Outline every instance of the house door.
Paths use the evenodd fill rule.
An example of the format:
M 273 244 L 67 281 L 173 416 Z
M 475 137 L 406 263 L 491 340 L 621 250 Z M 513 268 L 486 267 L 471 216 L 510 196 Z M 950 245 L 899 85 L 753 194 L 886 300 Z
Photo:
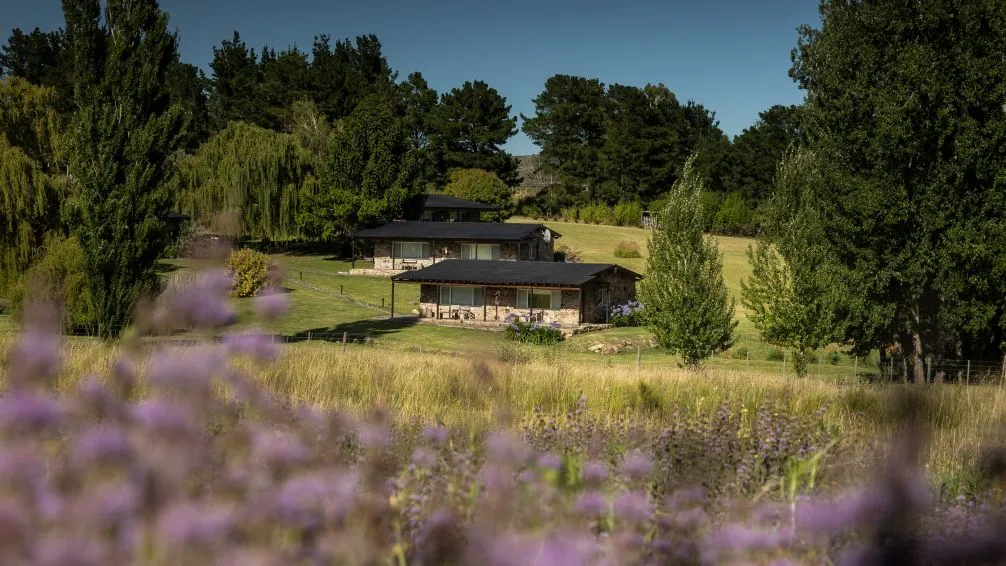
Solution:
M 610 309 L 610 298 L 609 289 L 603 288 L 598 290 L 598 302 L 596 314 L 596 322 L 603 323 L 607 323 L 608 321 Z

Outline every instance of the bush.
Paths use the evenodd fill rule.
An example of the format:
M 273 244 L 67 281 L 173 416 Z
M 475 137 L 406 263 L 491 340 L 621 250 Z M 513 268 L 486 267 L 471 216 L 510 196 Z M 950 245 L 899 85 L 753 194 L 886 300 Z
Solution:
M 642 314 L 643 305 L 637 301 L 630 301 L 623 305 L 614 306 L 611 310 L 608 323 L 615 327 L 638 327 L 643 325 Z
M 570 263 L 582 263 L 582 253 L 578 250 L 571 248 L 564 244 L 559 244 L 554 251 L 554 261 Z
M 20 316 L 25 302 L 29 300 L 53 301 L 62 309 L 62 327 L 69 332 L 78 332 L 97 324 L 97 314 L 92 296 L 86 281 L 84 258 L 83 251 L 76 237 L 49 237 L 46 241 L 40 258 L 25 274 L 20 282 L 12 289 L 9 308 L 13 315 Z
M 739 347 L 731 350 L 731 359 L 747 359 L 749 355 L 749 349 L 745 347 Z
M 642 205 L 638 202 L 621 202 L 613 209 L 613 218 L 616 224 L 620 226 L 637 226 L 641 224 L 642 210 Z
M 556 345 L 564 339 L 558 323 L 542 324 L 536 321 L 531 322 L 518 315 L 512 313 L 506 317 L 507 326 L 504 332 L 504 337 L 508 340 L 526 344 L 543 345 Z
M 250 297 L 256 295 L 265 287 L 274 271 L 275 266 L 268 256 L 260 251 L 244 248 L 232 252 L 227 261 L 227 270 L 231 273 L 234 283 L 231 295 L 235 297 Z
M 833 365 L 837 365 L 841 358 L 840 352 L 835 351 L 829 351 L 824 354 L 823 358 L 824 362 Z
M 783 361 L 785 358 L 784 352 L 778 348 L 774 348 L 770 350 L 766 358 L 769 361 Z
M 616 246 L 614 252 L 614 256 L 618 258 L 642 258 L 639 245 L 635 242 L 622 240 Z

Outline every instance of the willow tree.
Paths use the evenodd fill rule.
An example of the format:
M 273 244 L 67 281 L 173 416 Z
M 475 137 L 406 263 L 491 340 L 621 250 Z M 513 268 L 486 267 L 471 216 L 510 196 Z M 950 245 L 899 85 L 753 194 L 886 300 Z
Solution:
M 211 222 L 215 215 L 227 214 L 240 220 L 233 227 L 213 227 L 229 235 L 255 238 L 284 239 L 300 235 L 296 221 L 302 190 L 311 193 L 314 189 L 313 165 L 314 157 L 293 135 L 276 132 L 243 122 L 231 122 L 227 127 L 204 143 L 194 155 L 182 157 L 179 162 L 182 185 L 175 202 L 179 210 L 202 222 Z
M 138 297 L 156 289 L 158 278 L 155 267 L 168 241 L 164 221 L 175 187 L 176 173 L 172 157 L 183 144 L 184 110 L 172 101 L 166 82 L 167 71 L 176 57 L 176 37 L 167 31 L 168 17 L 154 0 L 107 0 L 103 16 L 99 0 L 62 0 L 74 68 L 76 112 L 66 139 L 69 170 L 79 190 L 83 207 L 77 234 L 84 255 L 87 286 L 93 296 L 101 335 L 111 337 L 128 324 Z
M 58 150 L 60 142 L 60 119 L 56 108 L 58 100 L 56 91 L 52 88 L 35 86 L 20 78 L 0 79 L 0 290 L 5 289 L 26 270 L 42 245 L 46 234 L 60 228 L 59 208 L 65 182 L 61 172 L 60 156 Z

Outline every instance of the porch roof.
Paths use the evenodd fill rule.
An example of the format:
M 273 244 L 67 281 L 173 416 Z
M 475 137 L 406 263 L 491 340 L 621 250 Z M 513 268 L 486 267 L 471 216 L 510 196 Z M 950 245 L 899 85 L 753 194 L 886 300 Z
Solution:
M 455 210 L 478 211 L 492 211 L 499 210 L 497 206 L 480 202 L 463 199 L 449 195 L 443 194 L 428 194 L 425 199 L 424 204 L 424 209 L 437 210 Z
M 473 260 L 447 259 L 418 270 L 404 272 L 391 277 L 396 282 L 515 286 L 532 287 L 573 287 L 578 288 L 594 280 L 597 276 L 610 271 L 624 274 L 635 279 L 641 279 L 641 275 L 614 264 L 594 264 L 535 261 Z
M 436 240 L 491 241 L 518 241 L 526 239 L 547 228 L 542 224 L 526 223 L 451 222 L 395 221 L 376 228 L 363 230 L 355 234 L 358 239 Z M 559 234 L 550 231 L 551 237 L 558 238 Z

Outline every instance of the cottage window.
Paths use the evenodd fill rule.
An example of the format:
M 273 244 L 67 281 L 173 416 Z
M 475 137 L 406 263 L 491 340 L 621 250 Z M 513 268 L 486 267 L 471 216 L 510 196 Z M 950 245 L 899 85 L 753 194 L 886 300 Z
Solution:
M 518 308 L 529 308 L 545 310 L 559 310 L 561 307 L 561 291 L 557 290 L 536 290 L 518 289 L 517 294 L 517 304 Z
M 394 242 L 393 257 L 404 259 L 424 259 L 430 257 L 430 247 L 428 242 Z
M 484 302 L 484 287 L 444 286 L 440 287 L 440 303 L 443 305 L 466 306 L 483 306 Z
M 492 260 L 498 260 L 500 257 L 500 244 L 479 244 L 471 243 L 469 244 L 462 244 L 461 249 L 461 259 Z

